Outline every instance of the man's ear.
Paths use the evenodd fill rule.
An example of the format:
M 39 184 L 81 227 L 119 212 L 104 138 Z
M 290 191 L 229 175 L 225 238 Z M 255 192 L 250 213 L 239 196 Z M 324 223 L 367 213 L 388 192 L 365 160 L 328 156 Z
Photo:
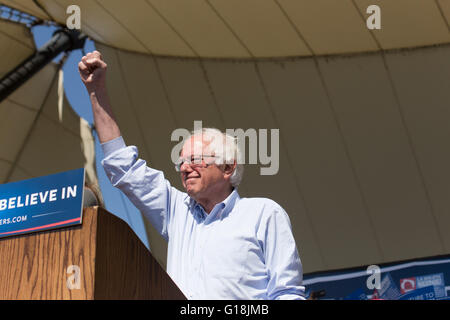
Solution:
M 231 177 L 231 176 L 236 168 L 236 166 L 237 166 L 236 161 L 232 164 L 224 164 L 223 170 L 225 177 Z

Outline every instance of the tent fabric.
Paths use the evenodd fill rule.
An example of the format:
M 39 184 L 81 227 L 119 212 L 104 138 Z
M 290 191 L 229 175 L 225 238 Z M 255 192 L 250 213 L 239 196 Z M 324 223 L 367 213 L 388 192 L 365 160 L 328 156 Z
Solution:
M 0 183 L 6 183 L 60 172 L 83 167 L 87 163 L 85 154 L 92 158 L 93 142 L 93 137 L 83 129 L 83 140 L 80 136 L 80 118 L 70 107 L 66 107 L 61 122 L 58 113 L 58 77 L 59 65 L 49 64 L 6 99 L 0 103 Z M 4 58 L 0 62 L 0 77 L 13 69 L 35 51 L 34 42 L 31 34 L 25 26 L 12 22 L 0 20 L 0 50 Z M 70 106 L 64 96 L 64 106 Z M 93 167 L 91 159 L 89 168 Z M 83 150 L 81 146 L 82 141 L 84 145 Z M 87 176 L 91 178 L 92 174 Z
M 2 0 L 2 4 L 34 16 L 42 20 L 51 20 L 51 17 L 47 14 L 45 12 L 42 7 L 36 4 L 36 2 L 32 0 Z
M 5 21 L 0 19 L 0 55 L 2 58 L 0 62 L 0 79 L 4 76 L 18 65 L 35 51 L 34 42 L 30 31 L 21 24 Z
M 450 5 L 448 0 L 313 0 L 188 0 L 133 0 L 131 4 L 122 0 L 37 0 L 43 10 L 30 0 L 5 0 L 5 4 L 35 15 L 40 18 L 53 20 L 65 25 L 68 15 L 66 11 L 71 4 L 77 4 L 81 10 L 82 30 L 96 41 L 114 47 L 130 51 L 150 54 L 186 57 L 223 58 L 264 58 L 333 55 L 427 46 L 450 42 Z M 374 4 L 381 8 L 381 30 L 369 30 L 366 25 L 368 7 Z
M 304 58 L 272 61 L 230 61 L 210 59 L 184 59 L 152 56 L 128 52 L 97 44 L 108 64 L 108 86 L 114 111 L 127 144 L 138 146 L 142 158 L 155 168 L 163 170 L 168 180 L 176 187 L 183 189 L 170 159 L 171 149 L 178 143 L 171 140 L 171 133 L 178 128 L 193 129 L 195 120 L 203 120 L 203 126 L 223 129 L 280 129 L 280 168 L 277 175 L 261 176 L 260 165 L 248 165 L 239 192 L 246 197 L 262 196 L 271 198 L 281 204 L 289 214 L 299 250 L 303 260 L 305 272 L 333 269 L 443 254 L 450 250 L 450 237 L 446 229 L 450 222 L 448 193 L 450 189 L 449 104 L 450 46 L 343 57 Z M 161 262 L 165 259 L 164 245 L 152 229 L 152 251 Z
M 57 104 L 58 100 L 57 87 L 58 66 L 53 64 L 47 66 L 28 82 L 0 104 L 0 183 L 5 183 L 42 176 L 84 167 L 86 162 L 82 147 L 83 141 L 80 136 L 80 119 L 70 107 L 66 107 L 62 122 L 59 122 Z M 93 145 L 93 138 L 91 134 L 90 139 Z M 89 140 L 85 133 L 85 141 Z M 65 100 L 65 106 L 70 104 Z

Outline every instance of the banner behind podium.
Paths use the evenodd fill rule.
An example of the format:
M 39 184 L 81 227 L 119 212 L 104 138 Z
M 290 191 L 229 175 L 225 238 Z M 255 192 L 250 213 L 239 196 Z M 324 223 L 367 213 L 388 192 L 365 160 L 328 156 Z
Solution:
M 22 234 L 47 230 L 75 225 L 82 223 L 82 209 L 85 172 L 83 168 L 74 170 L 53 175 L 0 185 L 0 238 Z

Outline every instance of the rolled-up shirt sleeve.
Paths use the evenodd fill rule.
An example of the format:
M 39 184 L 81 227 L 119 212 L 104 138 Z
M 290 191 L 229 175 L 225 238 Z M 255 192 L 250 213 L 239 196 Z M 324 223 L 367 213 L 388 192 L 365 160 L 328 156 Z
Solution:
M 267 295 L 269 300 L 305 300 L 305 288 L 302 284 L 303 278 L 303 272 L 301 262 L 292 232 L 289 218 L 287 214 L 280 206 L 277 205 L 270 208 L 270 212 L 264 225 L 264 253 L 267 271 L 269 277 L 267 289 Z
M 114 187 L 120 189 L 151 223 L 167 241 L 169 237 L 168 226 L 170 222 L 171 214 L 170 210 L 172 197 L 176 196 L 179 191 L 169 185 L 162 172 L 151 168 L 147 166 L 146 161 L 138 158 L 138 149 L 134 146 L 126 146 L 122 137 L 120 137 L 102 144 L 102 148 L 105 156 L 102 164 L 107 176 Z

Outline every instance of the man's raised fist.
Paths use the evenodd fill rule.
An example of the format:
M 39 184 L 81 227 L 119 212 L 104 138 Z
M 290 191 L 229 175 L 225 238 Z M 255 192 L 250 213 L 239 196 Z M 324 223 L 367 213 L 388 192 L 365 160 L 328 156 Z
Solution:
M 105 83 L 106 75 L 107 64 L 103 61 L 101 53 L 97 51 L 95 51 L 87 54 L 83 57 L 78 65 L 80 75 L 83 82 L 88 90 L 93 90 L 103 88 L 105 87 Z

